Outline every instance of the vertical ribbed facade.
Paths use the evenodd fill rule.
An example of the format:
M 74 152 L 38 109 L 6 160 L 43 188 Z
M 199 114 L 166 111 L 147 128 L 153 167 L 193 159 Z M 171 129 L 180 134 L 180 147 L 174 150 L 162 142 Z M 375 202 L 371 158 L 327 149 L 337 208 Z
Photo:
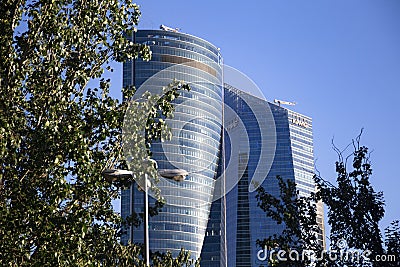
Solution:
M 299 196 L 309 196 L 311 192 L 315 192 L 314 169 L 313 142 L 312 119 L 308 117 L 290 110 L 287 110 L 288 113 L 289 127 L 291 142 L 293 162 L 295 181 L 297 185 L 297 189 L 299 192 Z M 317 202 L 317 222 L 319 226 L 318 239 L 321 246 L 325 248 L 324 221 L 323 202 Z
M 162 179 L 158 186 L 167 202 L 160 213 L 156 216 L 149 218 L 150 251 L 169 252 L 176 256 L 182 248 L 190 251 L 192 258 L 199 258 L 205 237 L 218 165 L 221 140 L 222 108 L 222 74 L 221 57 L 217 48 L 205 40 L 189 35 L 181 33 L 157 30 L 139 30 L 131 39 L 136 43 L 149 45 L 152 52 L 152 59 L 148 62 L 138 60 L 124 64 L 123 69 L 123 86 L 134 85 L 139 89 L 144 87 L 156 91 L 167 85 L 174 79 L 182 80 L 191 85 L 191 92 L 183 91 L 174 102 L 175 106 L 174 117 L 166 122 L 171 127 L 173 136 L 171 141 L 153 143 L 151 148 L 152 158 L 156 160 L 160 169 L 185 169 L 189 174 L 183 182 L 178 182 Z M 122 216 L 127 217 L 130 213 L 131 204 L 134 211 L 138 213 L 143 213 L 143 193 L 139 191 L 133 185 L 133 191 L 122 191 L 121 210 Z M 122 237 L 122 242 L 126 243 L 131 238 L 136 242 L 143 242 L 143 226 L 133 230 L 133 237 L 128 233 Z M 150 203 L 155 201 L 151 198 Z
M 225 234 L 226 236 L 225 227 L 225 200 L 224 191 L 225 189 L 223 184 L 224 180 L 222 177 L 224 177 L 224 160 L 223 156 L 224 152 L 224 146 L 223 142 L 221 142 L 217 175 L 220 179 L 220 185 L 215 187 L 214 194 L 217 195 L 222 195 L 222 197 L 213 201 L 211 207 L 207 226 L 202 249 L 201 254 L 201 266 L 208 267 L 226 267 L 226 259 Z
M 257 246 L 256 242 L 274 234 L 278 234 L 283 230 L 282 225 L 277 225 L 275 221 L 270 218 L 257 206 L 256 191 L 250 192 L 249 187 L 250 183 L 257 174 L 256 169 L 259 164 L 266 164 L 261 158 L 264 147 L 260 146 L 262 137 L 273 127 L 276 132 L 276 141 L 275 155 L 270 170 L 263 178 L 265 178 L 261 184 L 266 191 L 278 197 L 280 191 L 276 176 L 280 176 L 285 180 L 293 180 L 296 184 L 301 196 L 309 196 L 310 192 L 315 192 L 315 184 L 313 180 L 314 167 L 313 150 L 312 119 L 271 103 L 225 84 L 224 95 L 224 103 L 232 109 L 243 124 L 245 134 L 236 134 L 237 128 L 228 128 L 230 140 L 225 142 L 231 146 L 230 150 L 234 151 L 233 146 L 240 147 L 248 146 L 250 150 L 244 151 L 240 149 L 226 157 L 230 164 L 237 166 L 237 172 L 226 173 L 228 179 L 238 179 L 238 184 L 226 195 L 227 211 L 226 225 L 227 229 L 227 245 L 228 255 L 227 260 L 228 266 L 244 267 L 257 266 L 267 266 L 267 261 L 260 261 L 257 257 L 257 253 L 261 248 Z M 274 122 L 270 123 L 268 128 L 260 127 L 256 118 L 272 112 Z M 234 120 L 234 117 L 225 117 L 225 121 Z M 321 229 L 320 236 L 322 240 L 323 233 Z M 225 149 L 229 154 L 229 148 Z M 271 143 L 267 145 L 275 145 Z

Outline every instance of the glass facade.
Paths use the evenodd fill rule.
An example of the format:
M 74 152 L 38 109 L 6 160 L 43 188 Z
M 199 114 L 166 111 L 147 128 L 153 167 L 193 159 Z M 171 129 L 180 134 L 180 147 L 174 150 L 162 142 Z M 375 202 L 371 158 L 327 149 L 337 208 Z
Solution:
M 173 136 L 171 141 L 153 143 L 151 149 L 153 157 L 157 162 L 159 169 L 185 169 L 189 174 L 183 182 L 178 182 L 162 179 L 158 185 L 167 203 L 158 215 L 150 218 L 149 223 L 149 245 L 151 251 L 165 252 L 170 251 L 175 257 L 182 248 L 191 251 L 191 258 L 199 258 L 201 251 L 208 221 L 217 173 L 221 141 L 222 109 L 222 76 L 221 57 L 217 48 L 208 42 L 199 38 L 185 34 L 158 30 L 140 30 L 131 37 L 133 42 L 150 45 L 152 53 L 152 60 L 148 62 L 137 60 L 123 64 L 123 86 L 133 85 L 137 88 L 150 88 L 153 92 L 171 83 L 173 79 L 183 80 L 191 86 L 191 92 L 184 91 L 174 102 L 175 106 L 174 117 L 167 120 Z M 121 210 L 122 216 L 127 217 L 130 213 L 131 208 L 138 213 L 143 213 L 143 192 L 139 191 L 136 186 L 132 186 L 132 190 L 122 191 Z M 135 242 L 143 242 L 143 226 L 133 229 L 132 237 L 129 230 L 122 238 L 123 244 L 131 239 Z M 150 203 L 154 203 L 155 199 L 150 199 Z
M 226 249 L 225 238 L 226 234 L 225 223 L 225 197 L 223 197 L 213 201 L 211 207 L 210 213 L 205 235 L 202 249 L 201 254 L 201 266 L 210 267 L 219 267 L 226 266 Z M 220 177 L 223 175 L 224 167 L 223 148 L 223 144 L 221 141 L 218 169 L 217 176 Z M 213 193 L 223 195 L 224 188 L 222 183 L 220 186 L 216 186 Z M 219 180 L 222 182 L 225 180 Z
M 260 139 L 270 130 L 258 126 L 257 113 L 263 110 L 272 112 L 274 122 L 270 124 L 276 129 L 276 142 L 275 155 L 270 169 L 260 184 L 270 193 L 279 197 L 279 187 L 276 177 L 278 175 L 287 180 L 291 180 L 296 182 L 300 195 L 307 196 L 316 189 L 312 178 L 314 173 L 313 154 L 312 120 L 307 117 L 248 94 L 226 84 L 224 91 L 224 103 L 234 110 L 243 123 L 249 144 L 249 151 L 238 151 L 226 156 L 226 160 L 230 159 L 230 164 L 236 165 L 238 169 L 237 173 L 231 172 L 226 174 L 228 179 L 235 179 L 228 176 L 237 175 L 238 183 L 226 196 L 227 209 L 226 214 L 226 222 L 227 234 L 226 238 L 228 255 L 226 265 L 239 267 L 260 266 L 267 266 L 267 262 L 258 260 L 257 253 L 260 249 L 256 244 L 257 239 L 262 239 L 282 231 L 282 225 L 277 225 L 274 220 L 267 218 L 265 214 L 257 205 L 256 192 L 250 192 L 249 185 L 256 174 L 256 166 L 263 163 L 263 159 L 260 160 L 262 150 L 267 148 L 260 146 Z M 240 147 L 245 141 L 242 134 L 236 136 L 232 129 L 229 142 Z M 225 120 L 233 119 L 225 116 Z M 229 154 L 227 148 L 225 153 Z
M 259 266 L 266 266 L 266 262 L 257 260 L 257 253 L 260 249 L 256 244 L 256 239 L 261 239 L 280 232 L 283 226 L 278 225 L 257 206 L 255 184 L 260 184 L 269 192 L 278 197 L 279 188 L 276 176 L 295 181 L 301 195 L 307 196 L 316 189 L 312 178 L 314 173 L 312 122 L 310 118 L 271 103 L 226 84 L 222 84 L 222 60 L 218 49 L 207 41 L 187 34 L 157 30 L 141 30 L 130 37 L 133 42 L 150 45 L 153 59 L 149 62 L 137 60 L 123 64 L 123 86 L 133 85 L 140 90 L 159 91 L 174 79 L 183 80 L 191 85 L 192 90 L 188 92 L 184 91 L 174 102 L 176 107 L 173 118 L 167 121 L 173 136 L 171 141 L 153 143 L 151 149 L 153 157 L 157 162 L 160 169 L 185 169 L 190 175 L 182 182 L 163 180 L 157 185 L 167 203 L 158 215 L 149 219 L 150 250 L 162 252 L 170 251 L 175 257 L 182 248 L 190 251 L 192 259 L 201 257 L 201 267 L 234 266 L 240 267 Z M 131 190 L 122 191 L 121 212 L 123 217 L 129 216 L 132 210 L 138 213 L 143 213 L 143 194 L 134 184 Z M 128 230 L 122 237 L 122 242 L 143 242 L 143 226 Z M 320 216 L 318 219 L 323 230 L 322 206 L 319 205 Z M 323 240 L 322 230 L 319 237 Z M 150 199 L 150 203 L 154 203 L 155 199 Z M 223 198 L 215 198 L 216 194 Z

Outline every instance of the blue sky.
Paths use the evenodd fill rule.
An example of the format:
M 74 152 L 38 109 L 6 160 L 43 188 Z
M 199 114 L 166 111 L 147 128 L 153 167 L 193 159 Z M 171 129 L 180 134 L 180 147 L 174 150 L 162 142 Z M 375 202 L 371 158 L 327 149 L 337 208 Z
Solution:
M 296 106 L 290 108 L 313 118 L 314 141 L 316 164 L 323 177 L 331 180 L 335 178 L 334 163 L 337 157 L 331 146 L 332 137 L 338 147 L 343 148 L 364 129 L 362 144 L 367 145 L 373 152 L 371 156 L 374 171 L 372 182 L 376 190 L 384 191 L 386 202 L 386 214 L 381 226 L 386 227 L 392 220 L 400 219 L 400 210 L 397 205 L 400 200 L 399 160 L 400 146 L 399 140 L 400 134 L 399 113 L 400 89 L 400 0 L 349 0 L 290 1 L 286 0 L 248 1 L 164 1 L 147 0 L 138 2 L 143 13 L 138 29 L 158 29 L 161 24 L 180 28 L 182 32 L 198 36 L 211 42 L 220 48 L 225 63 L 245 73 L 261 88 L 266 98 L 271 101 L 275 98 L 297 102 Z

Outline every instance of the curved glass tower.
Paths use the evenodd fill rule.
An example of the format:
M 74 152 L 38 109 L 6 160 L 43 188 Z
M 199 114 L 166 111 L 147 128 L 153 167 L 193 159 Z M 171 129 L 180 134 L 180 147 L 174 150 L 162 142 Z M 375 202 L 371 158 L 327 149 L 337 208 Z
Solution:
M 175 106 L 174 117 L 166 121 L 172 130 L 173 137 L 171 141 L 153 143 L 151 149 L 153 157 L 157 162 L 160 169 L 185 169 L 189 174 L 183 182 L 178 182 L 162 179 L 158 186 L 167 203 L 158 215 L 150 218 L 149 223 L 149 242 L 150 250 L 164 252 L 170 251 L 174 256 L 183 248 L 190 251 L 192 258 L 199 258 L 203 243 L 211 205 L 217 171 L 221 138 L 222 110 L 222 74 L 221 57 L 218 49 L 210 43 L 197 37 L 176 32 L 157 30 L 140 30 L 131 38 L 135 43 L 150 45 L 152 53 L 152 60 L 148 62 L 138 60 L 124 64 L 123 71 L 123 86 L 134 85 L 137 89 L 150 88 L 153 92 L 169 84 L 174 79 L 182 80 L 191 86 L 191 92 L 182 91 L 179 97 L 174 100 Z M 122 193 L 121 210 L 123 216 L 129 216 L 131 208 L 137 213 L 143 213 L 143 194 L 134 185 L 131 193 L 128 189 Z M 143 228 L 135 228 L 122 237 L 122 242 L 126 242 L 132 238 L 132 242 L 143 242 Z

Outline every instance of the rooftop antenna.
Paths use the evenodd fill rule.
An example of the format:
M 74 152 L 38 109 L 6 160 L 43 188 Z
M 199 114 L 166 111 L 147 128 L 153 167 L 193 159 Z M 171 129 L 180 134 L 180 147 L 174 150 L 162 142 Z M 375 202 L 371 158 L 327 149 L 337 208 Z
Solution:
M 160 27 L 161 30 L 173 32 L 179 32 L 180 29 L 179 28 L 175 28 L 169 27 L 165 25 L 161 24 Z
M 274 99 L 274 103 L 278 103 L 278 104 L 280 107 L 282 103 L 284 105 L 288 105 L 292 106 L 296 105 L 296 102 L 283 101 L 283 100 Z

